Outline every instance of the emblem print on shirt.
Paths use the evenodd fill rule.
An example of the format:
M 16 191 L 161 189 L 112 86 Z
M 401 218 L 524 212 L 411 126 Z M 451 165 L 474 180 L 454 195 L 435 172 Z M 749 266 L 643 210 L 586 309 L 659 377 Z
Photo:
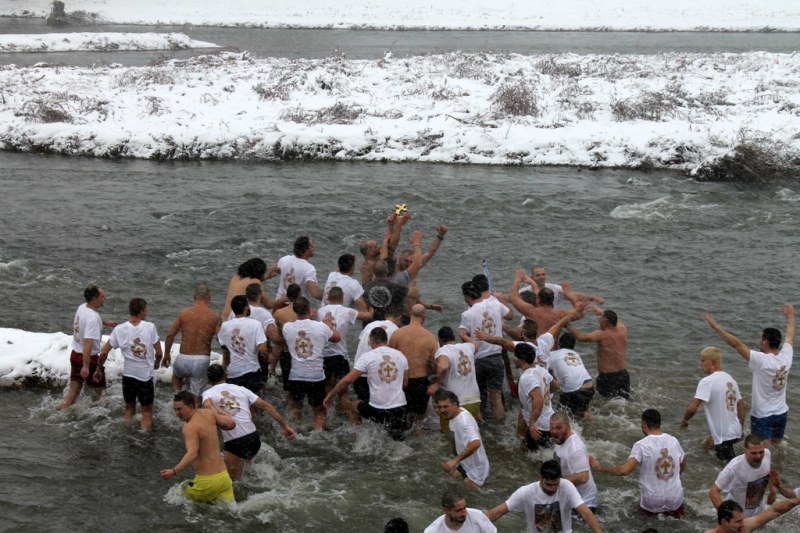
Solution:
M 676 467 L 674 459 L 669 454 L 669 450 L 663 447 L 660 451 L 661 457 L 656 461 L 655 470 L 658 479 L 665 481 L 669 480 L 674 476 Z
M 80 332 L 79 322 L 77 319 L 74 324 L 74 329 L 73 327 L 74 334 L 76 337 L 76 339 Z
M 231 343 L 231 349 L 235 352 L 239 354 L 245 354 L 245 341 L 240 333 L 240 329 L 236 328 L 232 332 L 230 337 Z
M 393 382 L 397 379 L 398 371 L 396 364 L 389 355 L 383 355 L 383 360 L 379 368 L 379 376 L 381 381 L 385 383 L 389 383 Z
M 133 356 L 142 359 L 146 359 L 146 347 L 139 337 L 138 337 L 133 340 L 131 350 Z
M 488 312 L 483 312 L 483 319 L 481 323 L 481 329 L 485 332 L 490 335 L 494 335 L 496 330 L 495 329 L 495 324 L 493 319 Z
M 543 398 L 544 406 L 551 406 L 551 401 L 552 395 L 546 379 L 542 377 L 541 382 L 542 394 Z
M 330 289 L 337 286 L 337 282 L 334 281 L 330 283 L 330 284 L 325 290 L 323 297 L 323 301 L 328 301 L 329 299 L 329 293 Z
M 457 371 L 458 375 L 463 376 L 468 375 L 471 371 L 471 365 L 469 359 L 463 351 L 459 351 L 459 355 L 457 365 Z
M 368 301 L 372 307 L 376 307 L 382 309 L 388 307 L 392 299 L 392 293 L 388 287 L 381 285 L 374 285 L 369 291 L 366 296 Z
M 225 411 L 234 414 L 238 413 L 240 409 L 240 405 L 234 396 L 233 397 L 229 391 L 222 391 L 221 396 L 218 401 L 219 407 Z
M 564 361 L 568 366 L 578 366 L 582 363 L 580 358 L 577 353 L 572 352 L 568 352 L 565 356 Z
M 736 396 L 733 384 L 732 382 L 727 382 L 726 385 L 727 389 L 725 395 L 726 393 L 726 406 L 727 410 L 733 412 L 736 402 Z
M 288 286 L 294 283 L 295 283 L 294 272 L 294 268 L 292 267 L 287 273 L 284 279 L 284 288 L 288 290 Z
M 300 330 L 295 341 L 295 350 L 298 358 L 303 359 L 309 358 L 313 352 L 313 344 L 309 338 L 304 330 Z
M 330 313 L 327 313 L 326 318 L 330 317 L 331 323 L 331 329 L 335 331 L 337 331 L 338 330 L 336 320 L 332 313 L 328 312 Z
M 783 389 L 786 384 L 787 376 L 788 372 L 785 365 L 782 365 L 776 372 L 775 376 L 772 381 L 773 389 L 778 391 Z

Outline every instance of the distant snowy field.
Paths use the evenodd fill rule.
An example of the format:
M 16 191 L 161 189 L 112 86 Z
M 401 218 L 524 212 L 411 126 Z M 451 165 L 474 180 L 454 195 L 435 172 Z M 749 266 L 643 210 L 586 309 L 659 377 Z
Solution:
M 103 51 L 180 50 L 194 48 L 219 48 L 217 44 L 193 40 L 184 34 L 176 33 L 119 33 L 100 32 L 96 33 L 57 33 L 25 35 L 21 34 L 0 34 L 0 53 L 23 52 Z
M 574 30 L 584 29 L 660 31 L 665 30 L 712 30 L 757 31 L 763 30 L 800 31 L 800 2 L 792 0 L 674 0 L 667 2 L 655 2 L 651 0 L 572 0 L 559 2 L 550 0 L 404 0 L 300 0 L 288 1 L 238 0 L 231 2 L 191 0 L 65 0 L 67 13 L 79 10 L 97 14 L 105 22 L 133 24 L 183 24 L 278 27 L 432 29 L 498 29 Z M 50 10 L 51 0 L 0 0 L 0 16 L 45 16 Z

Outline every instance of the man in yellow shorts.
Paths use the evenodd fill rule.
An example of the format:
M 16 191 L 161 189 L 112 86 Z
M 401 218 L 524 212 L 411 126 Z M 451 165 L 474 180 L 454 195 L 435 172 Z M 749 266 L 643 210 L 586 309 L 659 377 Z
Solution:
M 219 500 L 230 502 L 235 502 L 232 484 L 222 457 L 217 431 L 217 427 L 228 431 L 235 427 L 235 423 L 231 417 L 218 409 L 198 408 L 195 402 L 195 396 L 188 391 L 181 391 L 175 395 L 173 405 L 174 412 L 185 424 L 182 430 L 185 443 L 186 453 L 175 467 L 161 470 L 160 474 L 163 480 L 169 480 L 179 472 L 191 467 L 195 473 L 195 479 L 183 485 L 184 494 L 190 499 L 207 502 Z

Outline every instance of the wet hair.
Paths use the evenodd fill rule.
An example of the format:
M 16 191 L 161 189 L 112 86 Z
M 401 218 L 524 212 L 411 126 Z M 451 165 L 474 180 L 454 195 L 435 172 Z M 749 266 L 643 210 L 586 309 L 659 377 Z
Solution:
M 310 237 L 306 236 L 299 236 L 295 241 L 293 247 L 293 254 L 298 257 L 299 257 L 306 253 L 310 247 L 311 241 Z
M 370 331 L 369 335 L 369 339 L 382 344 L 386 344 L 388 341 L 388 336 L 385 329 L 379 327 L 375 327 Z
M 173 402 L 181 402 L 188 406 L 196 407 L 196 396 L 188 390 L 182 390 L 175 394 L 173 398 Z
M 514 356 L 519 359 L 529 364 L 533 364 L 536 357 L 536 353 L 534 348 L 530 345 L 526 343 L 520 343 L 515 346 L 514 351 Z
M 252 283 L 247 286 L 245 291 L 245 295 L 249 303 L 250 302 L 260 302 L 261 298 L 262 291 L 262 287 L 260 283 Z
M 570 425 L 570 421 L 569 417 L 566 413 L 559 411 L 558 411 L 551 415 L 550 420 L 553 421 L 557 421 L 561 422 L 565 424 L 566 424 L 568 428 Z
M 614 328 L 617 324 L 618 318 L 616 313 L 615 312 L 610 310 L 605 310 L 607 311 L 603 311 L 602 316 L 608 323 L 610 325 Z
M 576 341 L 575 335 L 568 331 L 562 333 L 558 341 L 558 347 L 566 349 L 574 349 Z
M 527 338 L 533 340 L 537 339 L 538 333 L 538 327 L 537 323 L 533 320 L 529 319 L 524 319 L 521 329 L 521 333 Z
M 328 301 L 342 302 L 344 297 L 344 293 L 341 287 L 335 286 L 329 289 L 328 294 Z
M 243 314 L 248 304 L 247 298 L 243 295 L 235 295 L 231 300 L 230 306 L 235 315 L 239 315 Z
M 438 339 L 446 342 L 455 341 L 455 337 L 454 332 L 452 328 L 448 326 L 444 326 L 439 329 L 437 333 Z
M 250 278 L 261 279 L 266 274 L 267 266 L 263 259 L 259 258 L 251 258 L 238 266 L 237 275 L 241 278 Z
M 554 459 L 543 462 L 539 471 L 542 478 L 549 481 L 557 480 L 562 477 L 562 473 L 559 461 Z
M 477 284 L 473 281 L 468 281 L 463 283 L 461 288 L 462 290 L 462 294 L 474 300 L 480 298 L 482 292 Z
M 554 292 L 548 288 L 542 288 L 538 294 L 538 300 L 540 304 L 547 306 L 552 306 L 554 302 L 555 298 Z
M 375 261 L 373 268 L 373 273 L 375 277 L 380 278 L 387 276 L 389 271 L 388 268 L 388 262 L 383 259 Z
M 403 310 L 402 305 L 398 304 L 391 304 L 386 310 L 386 315 L 389 316 L 402 316 L 403 314 Z
M 459 400 L 457 395 L 451 391 L 444 389 L 440 389 L 434 396 L 434 402 L 449 401 L 456 405 L 460 405 Z
M 301 296 L 294 300 L 292 305 L 293 311 L 299 316 L 305 316 L 309 314 L 310 310 L 310 304 L 307 298 Z
M 289 301 L 295 301 L 299 297 L 301 293 L 301 286 L 295 283 L 293 283 L 288 286 L 286 290 L 286 295 Z
M 537 301 L 537 295 L 531 290 L 526 290 L 519 294 L 520 298 L 525 302 L 532 305 L 536 305 Z
M 642 421 L 648 428 L 653 429 L 659 429 L 661 425 L 661 416 L 658 410 L 654 409 L 648 409 L 643 412 L 641 417 Z
M 200 299 L 210 299 L 210 290 L 207 284 L 203 283 L 198 283 L 195 288 L 194 297 Z
M 338 259 L 338 268 L 340 272 L 345 273 L 350 272 L 354 268 L 355 262 L 355 255 L 348 253 L 341 255 Z
M 465 499 L 464 495 L 458 491 L 448 490 L 442 496 L 441 502 L 443 508 L 452 508 L 456 504 L 461 501 Z
M 368 240 L 364 240 L 366 241 L 362 241 L 359 245 L 359 251 L 362 255 L 366 257 L 366 256 L 369 251 L 371 247 Z
M 409 533 L 409 527 L 407 522 L 402 518 L 398 517 L 394 518 L 387 522 L 384 528 L 384 533 Z
M 134 298 L 130 300 L 128 308 L 130 316 L 136 316 L 140 314 L 147 306 L 146 300 L 139 298 Z
M 90 285 L 85 288 L 83 293 L 86 303 L 90 302 L 100 294 L 100 288 L 96 285 Z
M 214 384 L 219 383 L 225 380 L 225 369 L 222 365 L 218 364 L 210 364 L 207 370 L 207 378 L 209 382 Z
M 734 512 L 743 512 L 742 507 L 736 501 L 732 500 L 723 501 L 717 509 L 717 516 L 718 524 L 722 524 L 723 520 L 726 520 L 730 522 L 733 518 Z
M 718 363 L 722 362 L 722 351 L 716 347 L 711 346 L 705 348 L 700 352 L 700 356 L 704 358 L 709 359 Z
M 780 348 L 781 344 L 782 338 L 780 331 L 774 328 L 769 328 L 763 329 L 762 335 L 762 339 L 767 341 L 768 345 L 771 349 L 776 349 Z
M 480 274 L 473 276 L 472 281 L 474 283 L 480 288 L 481 292 L 488 291 L 489 289 L 489 284 L 487 276 L 483 274 Z
M 748 448 L 752 445 L 759 445 L 764 443 L 763 439 L 757 435 L 753 434 L 749 434 L 744 440 L 744 448 Z

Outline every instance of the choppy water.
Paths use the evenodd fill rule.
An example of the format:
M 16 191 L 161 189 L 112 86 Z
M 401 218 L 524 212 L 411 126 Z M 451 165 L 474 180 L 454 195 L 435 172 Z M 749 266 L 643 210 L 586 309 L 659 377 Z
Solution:
M 270 263 L 289 251 L 295 236 L 310 233 L 318 245 L 314 261 L 322 280 L 343 251 L 355 252 L 360 239 L 381 237 L 384 214 L 397 202 L 407 202 L 428 243 L 438 222 L 452 227 L 437 257 L 422 271 L 420 285 L 427 299 L 445 303 L 447 312 L 430 317 L 428 327 L 456 326 L 464 305 L 458 287 L 488 259 L 497 286 L 507 288 L 516 267 L 545 262 L 553 280 L 568 278 L 577 289 L 603 295 L 631 329 L 630 364 L 636 398 L 629 403 L 597 401 L 597 420 L 584 424 L 583 435 L 591 451 L 605 462 L 622 462 L 639 436 L 638 417 L 645 407 L 661 409 L 665 431 L 678 434 L 690 460 L 685 480 L 688 519 L 654 524 L 658 528 L 694 532 L 714 522 L 706 492 L 721 466 L 699 446 L 705 434 L 704 417 L 699 413 L 686 433 L 676 427 L 698 381 L 697 354 L 706 344 L 721 344 L 700 316 L 705 309 L 750 344 L 755 342 L 763 326 L 786 326 L 780 310 L 784 301 L 799 303 L 797 261 L 800 186 L 792 182 L 752 190 L 728 184 L 699 184 L 674 174 L 412 164 L 284 164 L 158 163 L 143 161 L 105 161 L 0 153 L 0 299 L 0 325 L 34 331 L 67 331 L 85 284 L 98 281 L 110 295 L 102 316 L 122 320 L 130 297 L 144 297 L 162 336 L 178 309 L 190 303 L 193 284 L 208 281 L 218 305 L 237 264 L 258 254 Z M 418 532 L 438 515 L 441 492 L 453 485 L 439 470 L 450 451 L 445 438 L 435 433 L 397 445 L 373 429 L 351 430 L 331 415 L 332 432 L 304 436 L 289 444 L 269 428 L 253 473 L 236 489 L 241 505 L 237 516 L 182 503 L 157 473 L 183 455 L 178 420 L 171 414 L 168 390 L 158 390 L 155 435 L 144 435 L 116 423 L 122 412 L 119 384 L 113 384 L 108 398 L 95 406 L 85 398 L 72 413 L 52 413 L 62 392 L 0 391 L 4 482 L 0 491 L 0 530 L 105 529 L 111 522 L 117 530 L 232 530 L 257 527 L 267 531 L 378 531 L 391 516 L 404 515 Z M 501 502 L 522 484 L 534 481 L 542 455 L 526 457 L 517 454 L 511 415 L 505 427 L 483 429 L 492 470 L 486 490 L 469 498 L 470 506 L 487 509 Z M 637 476 L 625 479 L 597 475 L 602 497 L 600 519 L 607 531 L 639 531 L 650 523 L 637 516 Z M 797 417 L 791 412 L 786 446 L 773 456 L 789 485 L 800 486 Z M 749 403 L 750 379 L 745 363 L 727 349 L 725 368 L 736 377 Z M 508 516 L 497 523 L 502 531 L 522 531 L 522 519 Z M 591 371 L 595 368 L 591 346 L 579 346 Z M 788 394 L 792 411 L 800 399 L 794 386 Z M 596 319 L 586 318 L 579 328 L 594 328 Z M 99 502 L 100 512 L 90 512 L 87 502 Z M 281 395 L 268 397 L 282 406 Z

